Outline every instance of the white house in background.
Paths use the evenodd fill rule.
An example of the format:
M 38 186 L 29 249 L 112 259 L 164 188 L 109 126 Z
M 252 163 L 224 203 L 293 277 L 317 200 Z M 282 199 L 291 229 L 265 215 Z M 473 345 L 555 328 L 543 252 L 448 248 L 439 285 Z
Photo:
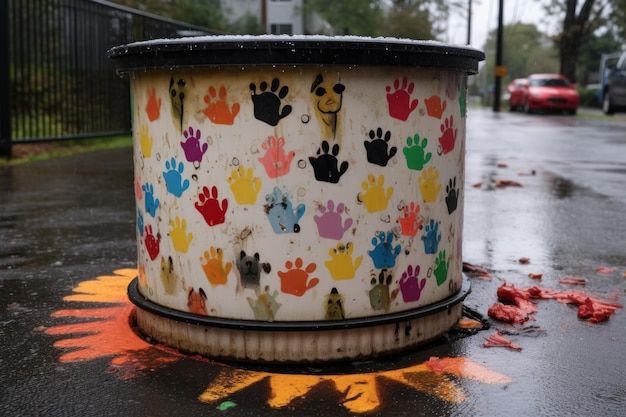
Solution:
M 269 34 L 323 34 L 332 35 L 333 31 L 330 25 L 322 19 L 319 15 L 315 14 L 304 16 L 303 9 L 306 0 L 221 0 L 222 10 L 225 16 L 230 22 L 234 22 L 248 15 L 256 16 L 265 28 L 265 32 Z

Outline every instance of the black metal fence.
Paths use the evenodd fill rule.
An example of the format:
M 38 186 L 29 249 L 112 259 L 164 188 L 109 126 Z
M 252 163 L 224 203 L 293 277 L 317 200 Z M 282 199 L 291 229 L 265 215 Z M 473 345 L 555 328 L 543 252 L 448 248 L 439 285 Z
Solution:
M 130 113 L 129 82 L 116 75 L 113 63 L 107 57 L 106 51 L 114 46 L 140 40 L 187 35 L 191 30 L 195 33 L 214 33 L 210 29 L 199 27 L 144 13 L 105 1 L 89 0 L 0 0 L 0 156 L 11 156 L 11 144 L 119 135 L 130 133 Z

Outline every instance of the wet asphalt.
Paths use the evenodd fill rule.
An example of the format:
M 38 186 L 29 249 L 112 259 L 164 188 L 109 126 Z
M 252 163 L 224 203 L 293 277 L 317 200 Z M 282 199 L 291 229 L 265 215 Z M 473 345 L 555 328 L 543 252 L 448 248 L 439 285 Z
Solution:
M 525 325 L 506 324 L 487 318 L 487 309 L 497 301 L 496 289 L 505 282 L 524 288 L 534 286 L 565 291 L 580 290 L 624 305 L 626 284 L 626 123 L 621 116 L 612 120 L 554 115 L 529 115 L 472 108 L 468 113 L 463 260 L 489 270 L 490 279 L 468 272 L 472 290 L 465 302 L 468 312 L 484 317 L 485 330 L 449 334 L 434 344 L 399 355 L 369 361 L 304 368 L 278 368 L 219 363 L 173 353 L 162 347 L 135 348 L 117 333 L 129 330 L 129 309 L 112 309 L 100 317 L 57 314 L 59 310 L 77 309 L 86 312 L 120 305 L 109 300 L 73 301 L 67 298 L 79 284 L 112 274 L 115 270 L 135 268 L 135 215 L 131 149 L 101 151 L 0 169 L 0 416 L 361 416 L 623 416 L 626 409 L 626 314 L 621 308 L 604 323 L 594 324 L 577 318 L 575 307 L 552 300 L 538 301 L 538 311 Z M 484 339 L 499 330 L 523 349 L 483 348 Z M 432 357 L 460 360 L 465 366 L 442 368 L 421 366 Z M 575 288 L 558 282 L 565 275 L 586 278 L 586 286 Z M 68 333 L 53 330 L 62 325 L 86 323 L 97 324 Z M 88 353 L 78 360 L 68 360 L 66 355 L 79 347 Z M 100 332 L 105 335 L 90 347 L 89 336 Z M 516 181 L 520 186 L 496 187 L 504 181 Z M 599 274 L 596 267 L 613 268 L 613 273 Z M 118 318 L 119 326 L 97 327 Z M 528 273 L 542 273 L 541 281 L 529 278 Z M 488 379 L 488 371 L 507 378 Z M 108 343 L 120 350 L 104 349 Z M 356 382 L 345 384 L 355 374 Z

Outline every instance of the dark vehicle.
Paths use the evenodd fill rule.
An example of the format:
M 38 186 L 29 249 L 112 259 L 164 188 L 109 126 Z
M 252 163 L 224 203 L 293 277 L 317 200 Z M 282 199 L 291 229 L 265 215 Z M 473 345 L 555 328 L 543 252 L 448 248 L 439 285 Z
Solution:
M 533 74 L 528 77 L 528 85 L 519 88 L 519 96 L 514 103 L 515 107 L 522 106 L 526 113 L 532 113 L 538 111 L 565 111 L 572 115 L 576 115 L 579 103 L 579 94 L 566 77 L 560 74 Z
M 612 114 L 618 111 L 626 111 L 626 52 L 622 52 L 614 65 L 611 64 L 615 59 L 615 53 L 608 56 L 604 63 L 604 68 L 601 68 L 601 95 L 602 111 L 606 114 Z

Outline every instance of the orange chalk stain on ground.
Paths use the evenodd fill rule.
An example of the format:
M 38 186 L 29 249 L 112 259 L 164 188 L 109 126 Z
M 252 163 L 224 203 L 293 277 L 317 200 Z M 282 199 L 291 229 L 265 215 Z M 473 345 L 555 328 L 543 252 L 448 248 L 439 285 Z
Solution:
M 332 387 L 342 396 L 340 404 L 352 413 L 361 414 L 378 410 L 382 405 L 384 397 L 381 383 L 385 380 L 405 385 L 415 390 L 451 403 L 463 402 L 466 398 L 464 391 L 451 377 L 465 378 L 488 384 L 501 384 L 511 382 L 510 378 L 464 358 L 438 358 L 434 357 L 422 363 L 404 368 L 365 373 L 336 375 L 304 374 L 289 374 L 253 371 L 220 365 L 222 369 L 199 397 L 200 402 L 209 403 L 227 400 L 228 396 L 262 381 L 268 381 L 270 394 L 266 401 L 268 406 L 274 409 L 284 408 L 297 399 L 306 397 L 309 392 L 319 386 Z M 136 269 L 122 269 L 114 271 L 114 275 L 97 277 L 96 279 L 82 282 L 72 290 L 74 294 L 64 297 L 65 301 L 84 303 L 102 303 L 103 307 L 66 309 L 54 312 L 51 316 L 74 321 L 69 324 L 64 324 L 46 329 L 46 334 L 66 337 L 55 342 L 53 346 L 66 350 L 58 359 L 62 362 L 72 362 L 85 361 L 103 357 L 112 357 L 108 371 L 116 373 L 120 379 L 135 378 L 139 371 L 155 369 L 165 364 L 184 358 L 210 362 L 207 358 L 185 355 L 171 348 L 146 342 L 134 331 L 135 308 L 127 297 L 127 286 L 137 274 Z
M 225 400 L 229 396 L 263 380 L 268 380 L 271 394 L 266 403 L 273 408 L 283 408 L 297 398 L 304 397 L 317 386 L 323 383 L 330 383 L 344 398 L 342 405 L 351 412 L 360 414 L 376 411 L 381 405 L 382 401 L 379 387 L 382 380 L 387 379 L 410 387 L 417 391 L 437 397 L 446 402 L 459 403 L 466 400 L 466 396 L 462 389 L 451 379 L 449 375 L 491 384 L 511 383 L 510 378 L 464 358 L 431 358 L 426 362 L 405 368 L 368 373 L 340 375 L 308 375 L 261 372 L 224 368 L 199 397 L 202 402 L 212 403 Z

